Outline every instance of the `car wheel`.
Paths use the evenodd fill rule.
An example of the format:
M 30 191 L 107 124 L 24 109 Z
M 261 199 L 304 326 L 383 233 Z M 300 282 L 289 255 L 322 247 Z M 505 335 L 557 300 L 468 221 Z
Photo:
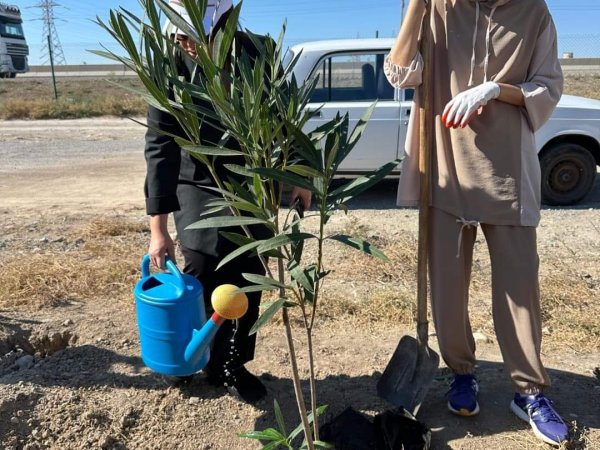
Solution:
M 541 188 L 542 202 L 548 205 L 571 205 L 580 201 L 588 194 L 592 187 L 596 176 L 596 161 L 591 152 L 584 147 L 574 143 L 565 142 L 556 144 L 545 151 L 540 158 L 541 172 Z

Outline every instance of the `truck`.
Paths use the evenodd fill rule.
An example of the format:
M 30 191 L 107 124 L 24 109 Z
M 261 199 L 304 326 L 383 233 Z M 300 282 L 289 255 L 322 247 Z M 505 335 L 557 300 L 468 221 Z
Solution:
M 346 159 L 340 169 L 342 176 L 351 177 L 373 170 L 390 161 L 403 156 L 409 119 L 413 106 L 414 89 L 396 89 L 387 82 L 383 69 L 384 58 L 393 45 L 394 39 L 346 39 L 302 43 L 292 47 L 286 57 L 289 61 L 296 55 L 301 55 L 293 71 L 297 80 L 310 80 L 318 77 L 317 86 L 307 107 L 315 111 L 313 118 L 307 123 L 307 128 L 313 129 L 332 119 L 337 113 L 348 114 L 351 127 L 355 125 L 370 106 L 377 100 L 375 109 L 361 140 Z M 575 96 L 563 95 L 552 117 L 536 134 L 536 142 L 541 169 L 542 182 L 541 191 L 543 204 L 551 205 L 573 205 L 584 199 L 593 188 L 600 160 L 600 101 Z
M 0 78 L 14 78 L 17 73 L 25 73 L 29 71 L 28 58 L 29 50 L 22 27 L 23 22 L 20 9 L 15 5 L 11 5 L 0 2 Z

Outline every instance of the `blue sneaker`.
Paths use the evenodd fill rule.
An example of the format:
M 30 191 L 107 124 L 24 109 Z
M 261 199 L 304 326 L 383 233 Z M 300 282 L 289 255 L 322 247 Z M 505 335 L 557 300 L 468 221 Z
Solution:
M 477 397 L 479 389 L 476 378 L 471 374 L 465 374 L 463 375 L 456 375 L 447 394 L 448 404 L 448 409 L 455 414 L 462 416 L 473 416 L 479 413 L 479 406 L 477 401 Z
M 546 443 L 559 446 L 562 442 L 569 440 L 569 432 L 568 427 L 553 407 L 551 401 L 541 393 L 534 395 L 524 396 L 516 393 L 514 399 L 511 403 L 511 410 L 520 418 L 530 424 L 535 435 Z

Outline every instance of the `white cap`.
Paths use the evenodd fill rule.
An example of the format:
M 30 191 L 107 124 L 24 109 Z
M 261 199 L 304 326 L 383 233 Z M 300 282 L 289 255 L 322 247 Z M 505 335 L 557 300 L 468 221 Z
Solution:
M 204 30 L 209 33 L 222 16 L 233 6 L 233 0 L 208 0 L 206 12 L 203 22 Z M 189 25 L 193 27 L 191 20 L 181 0 L 169 0 L 169 6 L 183 18 Z M 174 34 L 187 34 L 178 29 L 168 18 L 163 29 L 163 33 Z

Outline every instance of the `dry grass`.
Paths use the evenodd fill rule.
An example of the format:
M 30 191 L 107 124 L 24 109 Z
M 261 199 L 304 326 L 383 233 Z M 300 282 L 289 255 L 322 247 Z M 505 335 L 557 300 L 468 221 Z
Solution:
M 3 80 L 0 86 L 0 119 L 69 119 L 102 116 L 136 116 L 145 115 L 146 105 L 142 99 L 122 88 L 116 86 L 103 79 L 57 79 L 58 102 L 54 100 L 51 79 L 18 79 L 12 80 Z M 140 88 L 141 86 L 137 79 L 129 77 L 121 77 L 113 80 L 126 86 Z
M 58 306 L 75 302 L 84 302 L 100 297 L 110 296 L 112 300 L 124 300 L 130 296 L 132 286 L 139 277 L 137 256 L 147 240 L 145 225 L 120 218 L 98 218 L 71 232 L 66 241 L 84 238 L 83 243 L 77 250 L 66 252 L 48 251 L 38 254 L 31 254 L 24 257 L 9 258 L 0 264 L 0 307 L 29 307 L 38 308 Z
M 583 74 L 579 75 L 575 74 L 567 74 L 565 77 L 564 93 L 566 94 L 580 96 L 600 100 L 600 74 Z
M 390 262 L 386 263 L 351 250 L 345 250 L 341 253 L 333 253 L 328 259 L 330 266 L 335 268 L 331 283 L 326 285 L 320 311 L 327 317 L 354 316 L 364 321 L 412 324 L 416 296 L 416 236 L 404 235 L 392 241 L 376 237 L 377 245 L 389 256 Z M 540 276 L 540 280 L 545 343 L 554 347 L 569 347 L 583 351 L 600 349 L 600 324 L 597 319 L 600 315 L 600 304 L 596 287 L 580 275 L 582 261 L 575 259 L 567 264 L 563 258 L 557 258 L 543 261 Z M 490 282 L 491 278 L 490 263 L 485 242 L 481 241 L 475 247 L 471 287 L 470 312 L 472 327 L 495 339 L 495 334 L 492 319 Z M 369 231 L 356 229 L 364 237 Z
M 106 296 L 116 299 L 128 299 L 132 288 L 139 276 L 139 256 L 147 244 L 148 232 L 145 223 L 120 217 L 95 218 L 72 229 L 66 239 L 83 238 L 83 244 L 68 253 L 51 249 L 43 253 L 4 259 L 0 267 L 0 307 L 35 307 L 54 306 L 70 302 L 83 302 Z M 390 240 L 375 236 L 371 239 L 386 253 L 391 262 L 387 263 L 339 245 L 327 252 L 326 267 L 336 269 L 328 279 L 321 297 L 320 310 L 323 319 L 350 317 L 355 321 L 366 323 L 412 324 L 416 294 L 416 236 L 405 234 Z M 555 348 L 567 346 L 583 351 L 600 349 L 600 325 L 597 320 L 600 310 L 596 288 L 580 275 L 576 259 L 567 265 L 559 258 L 542 263 L 541 281 L 545 344 Z M 489 288 L 490 266 L 485 243 L 476 245 L 471 294 L 471 316 L 473 328 L 494 338 Z M 367 236 L 368 229 L 356 229 L 357 234 Z M 270 295 L 265 295 L 265 301 L 273 300 Z
M 142 99 L 129 92 L 114 85 L 103 79 L 57 79 L 58 101 L 54 101 L 53 96 L 52 82 L 50 78 L 36 79 L 17 78 L 13 80 L 1 80 L 0 85 L 0 119 L 68 119 L 103 116 L 139 116 L 145 114 L 146 105 Z M 600 74 L 578 75 L 566 75 L 564 93 L 592 98 L 600 99 Z M 141 88 L 140 82 L 135 77 L 113 77 L 112 80 L 130 87 Z

